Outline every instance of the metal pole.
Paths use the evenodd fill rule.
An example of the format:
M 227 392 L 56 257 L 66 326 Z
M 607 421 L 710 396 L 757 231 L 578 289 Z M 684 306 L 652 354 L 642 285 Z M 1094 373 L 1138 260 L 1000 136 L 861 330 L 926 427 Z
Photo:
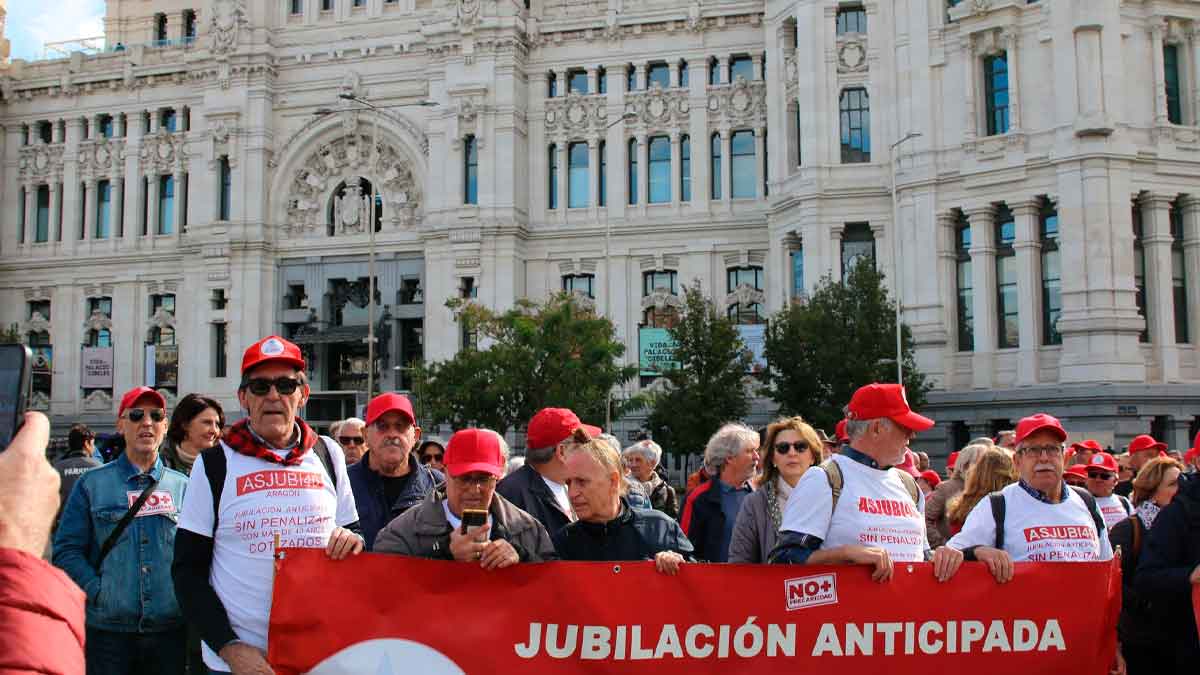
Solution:
M 375 283 L 375 238 L 376 200 L 375 195 L 376 187 L 375 183 L 371 183 L 368 197 L 369 201 L 367 226 L 369 235 L 368 256 L 368 369 L 367 396 L 368 400 L 373 396 L 375 357 L 375 318 L 374 305 Z M 377 140 L 378 124 L 377 113 L 372 116 L 372 178 L 377 180 L 378 170 L 378 145 Z

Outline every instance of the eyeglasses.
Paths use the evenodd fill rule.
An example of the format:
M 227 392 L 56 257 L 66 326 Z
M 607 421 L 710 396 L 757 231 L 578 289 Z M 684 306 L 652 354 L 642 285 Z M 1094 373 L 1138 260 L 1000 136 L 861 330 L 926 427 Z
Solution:
M 1021 454 L 1025 454 L 1033 456 L 1041 456 L 1058 457 L 1063 455 L 1064 449 L 1062 445 L 1054 446 L 1036 446 L 1022 447 L 1017 451 Z
M 282 396 L 287 396 L 292 394 L 303 384 L 299 379 L 288 377 L 281 377 L 273 379 L 259 378 L 254 378 L 247 381 L 244 386 L 253 394 L 257 396 L 263 396 L 267 395 L 272 387 Z
M 789 454 L 793 448 L 798 454 L 808 451 L 810 447 L 807 441 L 799 440 L 801 441 L 787 442 L 778 442 L 774 444 L 774 451 L 778 454 Z
M 355 436 L 338 436 L 338 441 L 342 446 L 351 445 L 360 445 L 364 443 L 364 438 Z
M 451 476 L 452 480 L 462 487 L 469 488 L 471 487 L 483 489 L 492 487 L 498 480 L 496 477 L 489 474 L 466 474 L 461 476 Z
M 436 454 L 425 454 L 421 456 L 421 461 L 423 464 L 427 464 L 431 462 L 441 462 L 444 455 L 440 453 Z
M 125 417 L 130 421 L 136 424 L 142 422 L 148 412 L 151 420 L 155 423 L 159 423 L 165 420 L 165 411 L 161 409 L 153 409 L 148 411 L 140 408 L 135 408 L 127 411 Z
M 1105 480 L 1109 480 L 1115 478 L 1116 474 L 1104 472 L 1088 472 L 1088 479 Z

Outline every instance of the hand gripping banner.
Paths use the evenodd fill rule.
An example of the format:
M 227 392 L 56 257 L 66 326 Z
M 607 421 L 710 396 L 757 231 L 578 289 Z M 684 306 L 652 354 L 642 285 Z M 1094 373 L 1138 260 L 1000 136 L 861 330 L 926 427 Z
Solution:
M 1014 580 L 998 586 L 982 564 L 966 563 L 951 582 L 937 583 L 929 564 L 897 564 L 891 582 L 872 583 L 867 568 L 698 564 L 684 565 L 677 577 L 661 576 L 650 562 L 523 564 L 490 573 L 468 564 L 369 553 L 334 563 L 319 549 L 289 549 L 277 563 L 268 658 L 278 673 L 355 674 L 617 673 L 646 675 L 815 672 L 926 675 L 930 672 L 968 672 L 972 675 L 1105 674 L 1113 662 L 1121 592 L 1119 562 L 1017 564 Z

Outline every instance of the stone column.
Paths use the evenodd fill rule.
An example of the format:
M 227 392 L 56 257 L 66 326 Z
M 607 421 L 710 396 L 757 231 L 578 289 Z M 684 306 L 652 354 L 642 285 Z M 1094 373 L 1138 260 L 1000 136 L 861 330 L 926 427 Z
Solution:
M 635 65 L 635 86 L 637 90 L 642 91 L 646 90 L 647 86 L 647 65 L 644 61 Z
M 975 72 L 979 66 L 976 56 L 976 35 L 972 34 L 963 41 L 964 74 L 965 78 L 963 110 L 966 117 L 963 136 L 964 144 L 972 143 L 976 139 L 979 126 L 979 121 L 975 105 L 975 89 L 976 85 Z
M 1013 245 L 1016 259 L 1019 318 L 1019 350 L 1017 368 L 1017 385 L 1023 386 L 1037 383 L 1038 367 L 1038 350 L 1043 341 L 1042 330 L 1042 313 L 1040 252 L 1041 248 L 1039 223 L 1040 203 L 1035 200 L 1008 202 L 1015 218 L 1015 240 Z
M 1142 198 L 1143 235 L 1142 240 L 1145 259 L 1145 277 L 1150 341 L 1155 354 L 1155 359 L 1160 364 L 1163 382 L 1179 382 L 1179 356 L 1175 341 L 1172 266 L 1172 247 L 1173 239 L 1170 227 L 1170 212 L 1172 195 L 1157 193 L 1145 193 Z
M 564 97 L 568 95 L 570 90 L 569 85 L 568 71 L 565 69 L 561 69 L 555 72 L 558 83 L 558 97 Z
M 680 73 L 678 61 L 673 61 L 668 64 L 669 72 L 669 79 L 668 83 L 670 88 L 676 88 L 680 86 L 679 83 Z
M 1192 345 L 1200 344 L 1200 197 L 1189 195 L 1181 200 L 1184 211 L 1184 236 L 1183 240 L 1184 256 L 1184 265 L 1187 275 L 1186 282 L 1189 325 L 1189 337 Z
M 721 175 L 720 179 L 722 188 L 722 197 L 725 203 L 725 210 L 728 211 L 732 210 L 732 168 L 731 139 L 731 130 L 727 128 L 720 129 L 722 159 L 721 157 Z
M 181 169 L 177 169 L 173 175 L 174 189 L 174 198 L 172 206 L 174 223 L 173 224 L 173 234 L 178 237 L 182 234 L 185 221 L 186 189 L 185 179 L 186 173 Z
M 1020 78 L 1018 52 L 1019 38 L 1018 32 L 1014 30 L 1005 30 L 1002 36 L 1006 50 L 1009 92 L 1009 133 L 1021 132 L 1020 100 Z
M 718 82 L 721 84 L 730 84 L 729 75 L 729 64 L 730 60 L 728 56 L 720 56 L 718 60 L 719 75 Z
M 677 131 L 670 132 L 671 156 L 671 202 L 677 211 L 682 200 L 681 179 L 681 143 L 680 145 L 681 134 Z
M 51 241 L 59 242 L 63 241 L 62 223 L 59 216 L 62 196 L 62 185 L 57 179 L 49 184 L 50 193 L 49 234 Z
M 831 279 L 835 281 L 841 281 L 843 276 L 841 251 L 844 232 L 844 223 L 837 223 L 830 226 L 828 242 L 829 248 L 829 271 Z M 807 260 L 806 261 L 806 276 L 809 274 Z
M 1194 123 L 1200 123 L 1200 22 L 1193 21 L 1187 35 L 1187 44 L 1188 54 L 1191 59 L 1190 67 L 1192 100 L 1191 101 L 1191 118 Z
M 957 281 L 956 220 L 955 213 L 951 211 L 941 211 L 936 214 L 936 233 L 938 277 L 941 281 L 938 294 L 942 308 L 943 329 L 948 337 L 943 354 L 948 365 L 944 369 L 948 380 L 953 374 L 950 358 L 958 350 L 957 337 Z
M 752 61 L 753 79 L 756 81 L 760 81 L 764 80 L 764 68 L 763 57 L 761 53 L 756 53 L 752 55 Z
M 597 67 L 587 67 L 588 94 L 595 94 L 599 93 L 598 75 L 598 71 Z
M 114 240 L 125 237 L 124 224 L 124 202 L 125 182 L 123 174 L 117 174 L 111 175 L 110 182 L 111 197 L 110 202 L 110 220 L 111 236 Z
M 638 197 L 638 211 L 644 215 L 649 199 L 648 178 L 648 136 L 644 133 L 638 133 L 637 138 L 638 167 L 637 183 Z
M 757 200 L 763 200 L 765 197 L 765 168 L 766 150 L 765 141 L 766 129 L 761 127 L 757 127 L 753 129 L 755 144 L 755 167 L 756 185 L 755 192 Z
M 156 174 L 151 174 L 146 177 L 147 181 L 146 215 L 145 219 L 146 225 L 146 236 L 151 238 L 158 234 L 159 218 L 159 203 L 160 177 Z
M 599 154 L 599 145 L 600 139 L 592 137 L 587 140 L 588 148 L 588 178 L 589 194 L 588 205 L 592 220 L 594 221 L 596 217 L 600 199 L 599 184 L 600 169 Z
M 994 356 L 998 342 L 995 250 L 994 208 L 989 205 L 970 210 L 966 212 L 970 224 L 972 243 L 969 251 L 972 262 L 972 271 L 974 326 L 973 387 L 977 389 L 989 389 L 993 387 L 994 375 Z
M 558 221 L 565 223 L 567 219 L 567 213 L 569 206 L 568 179 L 569 168 L 568 163 L 568 150 L 569 144 L 566 139 L 562 138 L 556 144 L 558 171 L 556 188 L 558 192 L 557 202 L 558 206 Z
M 25 225 L 21 241 L 27 244 L 33 243 L 36 235 L 36 219 L 37 213 L 36 209 L 38 189 L 38 185 L 30 181 L 25 184 Z
M 1155 97 L 1154 104 L 1154 117 L 1156 126 L 1163 126 L 1168 124 L 1168 111 L 1165 84 L 1165 67 L 1163 50 L 1164 44 L 1164 38 L 1167 28 L 1166 21 L 1161 17 L 1152 17 L 1150 29 L 1154 84 L 1152 88 Z
M 93 177 L 86 180 L 80 200 L 84 211 L 82 240 L 87 241 L 93 239 L 95 234 L 96 218 L 97 192 L 97 179 Z

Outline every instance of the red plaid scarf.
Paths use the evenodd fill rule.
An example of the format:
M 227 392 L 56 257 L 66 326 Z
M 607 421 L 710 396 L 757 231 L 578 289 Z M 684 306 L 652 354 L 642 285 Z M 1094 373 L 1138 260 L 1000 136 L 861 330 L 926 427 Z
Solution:
M 243 419 L 232 426 L 223 439 L 227 445 L 240 454 L 287 466 L 299 465 L 303 460 L 304 456 L 315 444 L 317 440 L 317 434 L 302 420 L 295 420 L 300 429 L 300 442 L 290 450 L 286 457 L 281 458 L 256 437 L 248 425 L 248 419 Z

